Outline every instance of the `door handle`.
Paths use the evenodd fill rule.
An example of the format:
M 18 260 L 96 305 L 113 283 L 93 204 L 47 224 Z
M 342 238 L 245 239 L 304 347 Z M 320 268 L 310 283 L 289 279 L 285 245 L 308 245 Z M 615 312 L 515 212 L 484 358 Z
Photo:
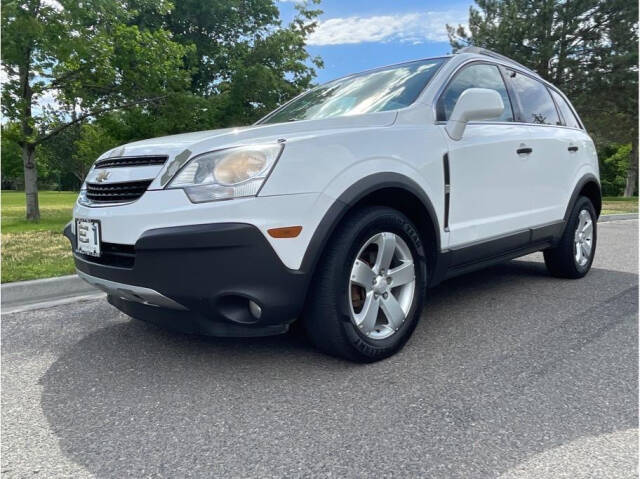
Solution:
M 523 147 L 525 148 L 520 148 L 516 150 L 518 155 L 523 154 L 531 154 L 533 150 L 529 147 Z
M 569 146 L 568 149 L 568 151 L 573 152 L 577 152 L 578 150 L 578 146 Z

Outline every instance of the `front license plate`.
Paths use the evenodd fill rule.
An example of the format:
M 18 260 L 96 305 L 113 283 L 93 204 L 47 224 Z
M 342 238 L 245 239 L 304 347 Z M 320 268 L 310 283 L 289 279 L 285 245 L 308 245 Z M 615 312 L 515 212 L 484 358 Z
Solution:
M 100 234 L 100 222 L 96 220 L 84 219 L 76 219 L 76 226 L 77 244 L 76 251 L 79 253 L 98 257 L 101 255 Z

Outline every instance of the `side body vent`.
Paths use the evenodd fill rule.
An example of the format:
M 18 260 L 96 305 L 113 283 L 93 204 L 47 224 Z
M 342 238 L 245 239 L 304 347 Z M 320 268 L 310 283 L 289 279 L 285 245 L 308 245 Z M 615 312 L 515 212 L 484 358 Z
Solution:
M 444 184 L 444 230 L 449 232 L 449 221 L 450 199 L 450 175 L 449 158 L 448 153 L 445 153 L 443 157 Z

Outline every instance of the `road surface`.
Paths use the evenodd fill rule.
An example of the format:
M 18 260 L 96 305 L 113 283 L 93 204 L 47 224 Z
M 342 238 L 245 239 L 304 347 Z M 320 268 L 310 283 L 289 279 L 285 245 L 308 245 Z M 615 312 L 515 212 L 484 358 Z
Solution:
M 558 280 L 547 275 L 539 254 L 446 282 L 433 291 L 415 334 L 400 355 L 373 365 L 356 365 L 322 355 L 297 336 L 245 340 L 211 339 L 175 334 L 125 317 L 101 299 L 2 316 L 2 471 L 5 478 L 44 477 L 431 477 L 575 478 L 582 477 L 637 477 L 638 366 L 638 221 L 602 223 L 594 269 L 581 281 Z

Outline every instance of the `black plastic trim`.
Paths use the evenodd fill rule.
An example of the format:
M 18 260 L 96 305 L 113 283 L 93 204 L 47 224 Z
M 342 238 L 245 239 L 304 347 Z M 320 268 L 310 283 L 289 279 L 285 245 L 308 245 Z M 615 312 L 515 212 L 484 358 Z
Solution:
M 127 245 L 102 242 L 101 240 L 101 249 L 102 253 L 100 257 L 96 257 L 75 252 L 74 254 L 83 260 L 100 264 L 124 268 L 132 268 L 135 262 L 135 250 L 133 245 Z
M 436 258 L 440 250 L 440 235 L 441 231 L 436 213 L 432 203 L 419 185 L 407 177 L 397 173 L 385 172 L 387 173 L 377 173 L 366 177 L 355 183 L 340 196 L 329 209 L 316 229 L 306 251 L 302 264 L 302 270 L 312 276 L 322 251 L 337 226 L 351 208 L 368 195 L 378 190 L 386 188 L 399 188 L 407 191 L 420 199 L 422 205 L 427 211 L 435 230 L 436 252 Z
M 487 266 L 521 256 L 553 246 L 560 238 L 564 229 L 565 221 L 560 221 L 506 234 L 489 240 L 461 246 L 454 247 L 442 253 L 443 261 L 447 266 L 439 280 L 447 279 L 464 273 L 483 268 Z
M 142 155 L 140 156 L 112 157 L 108 157 L 97 161 L 94 166 L 95 169 L 108 168 L 128 167 L 147 166 L 160 166 L 165 164 L 168 158 L 166 155 Z
M 113 183 L 86 183 L 86 198 L 91 201 L 97 203 L 106 203 L 134 201 L 140 198 L 147 190 L 153 179 L 141 180 Z
M 447 232 L 449 231 L 449 224 L 450 202 L 450 190 L 451 186 L 450 179 L 450 169 L 449 156 L 446 152 L 443 157 L 444 183 L 444 231 Z
M 168 329 L 184 333 L 206 335 L 221 337 L 256 337 L 276 335 L 285 333 L 289 329 L 289 324 L 257 325 L 245 325 L 222 321 L 212 321 L 207 317 L 191 311 L 182 311 L 165 309 L 134 302 L 113 296 L 108 296 L 108 302 L 119 310 L 132 317 Z
M 565 212 L 564 219 L 565 223 L 567 223 L 570 217 L 571 212 L 575 203 L 580 195 L 580 193 L 585 186 L 589 183 L 594 183 L 597 187 L 599 192 L 600 198 L 600 204 L 602 199 L 601 188 L 600 183 L 598 179 L 595 175 L 589 173 L 583 176 L 577 183 L 571 196 L 569 201 Z M 596 209 L 599 218 L 601 208 L 598 208 L 598 205 L 593 205 Z
M 196 323 L 209 322 L 221 322 L 232 326 L 233 331 L 244 328 L 249 336 L 264 327 L 287 325 L 298 317 L 302 310 L 309 278 L 304 272 L 291 270 L 284 265 L 262 233 L 255 226 L 241 223 L 219 223 L 154 229 L 144 232 L 135 244 L 135 261 L 132 267 L 126 268 L 100 264 L 88 258 L 74 255 L 76 268 L 88 275 L 120 283 L 150 288 L 186 307 L 194 316 Z M 263 309 L 259 320 L 252 316 L 248 308 L 249 299 L 254 301 Z M 128 306 L 127 311 L 157 311 L 161 308 L 139 308 L 124 302 L 111 302 Z M 65 232 L 75 251 L 75 236 L 67 226 Z M 205 327 L 201 332 L 210 335 L 215 328 L 211 327 L 209 333 Z M 154 317 L 141 319 L 153 321 Z
M 449 268 L 443 280 L 449 279 L 475 271 L 483 269 L 493 265 L 498 264 L 532 253 L 542 250 L 550 246 L 551 245 L 543 243 L 541 244 L 530 244 L 516 249 L 510 250 L 496 256 L 490 257 L 454 267 Z M 451 252 L 447 252 L 442 255 L 449 256 Z

